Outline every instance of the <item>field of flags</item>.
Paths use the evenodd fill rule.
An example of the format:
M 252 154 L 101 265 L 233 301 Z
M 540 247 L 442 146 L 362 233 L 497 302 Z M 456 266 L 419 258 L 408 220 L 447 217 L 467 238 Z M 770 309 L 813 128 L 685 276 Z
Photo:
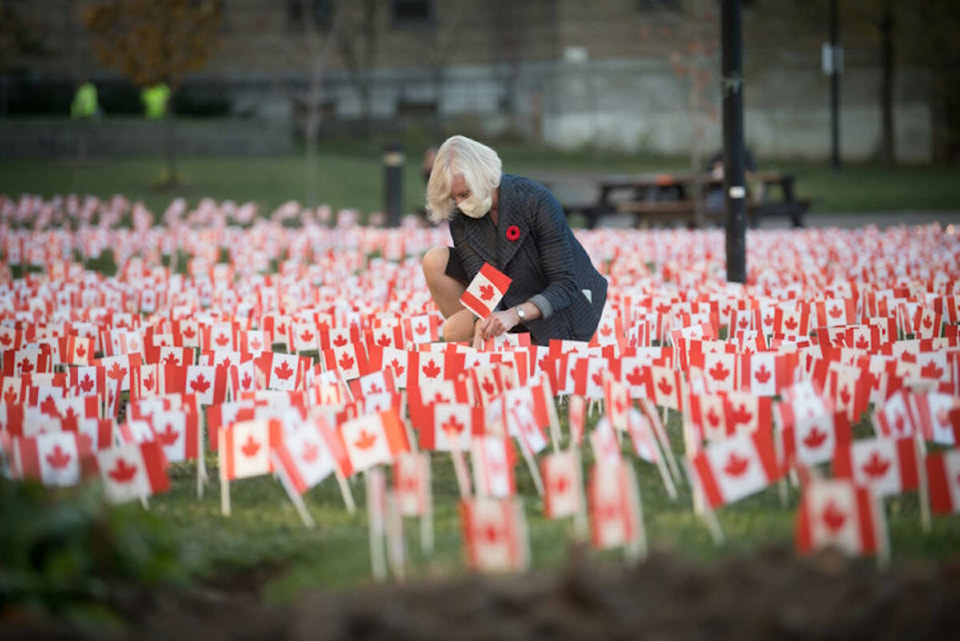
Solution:
M 355 212 L 305 209 L 295 202 L 263 214 L 250 205 L 202 200 L 193 208 L 178 200 L 159 216 L 124 198 L 65 197 L 0 198 L 0 383 L 0 448 L 4 475 L 57 487 L 99 482 L 110 503 L 142 502 L 171 489 L 170 464 L 196 465 L 196 494 L 218 487 L 225 528 L 230 528 L 231 485 L 258 476 L 276 477 L 307 527 L 319 527 L 303 497 L 319 484 L 336 484 L 345 511 L 358 509 L 353 490 L 363 487 L 373 573 L 379 578 L 404 575 L 406 518 L 419 520 L 422 549 L 433 548 L 434 468 L 452 465 L 465 564 L 478 571 L 522 571 L 532 562 L 527 518 L 570 519 L 574 536 L 598 549 L 621 548 L 630 561 L 646 554 L 647 538 L 638 468 L 652 466 L 667 495 L 677 501 L 679 487 L 690 487 L 693 510 L 718 545 L 726 539 L 715 512 L 762 491 L 780 492 L 785 510 L 794 510 L 797 551 L 835 547 L 851 555 L 891 556 L 885 498 L 916 492 L 923 525 L 960 513 L 960 245 L 954 228 L 922 227 L 749 231 L 747 246 L 748 284 L 726 283 L 722 230 L 577 230 L 581 240 L 611 284 L 604 318 L 592 341 L 532 345 L 524 333 L 490 341 L 481 349 L 441 340 L 440 321 L 420 271 L 419 258 L 430 246 L 451 243 L 446 228 L 380 229 L 358 225 Z M 510 283 L 488 265 L 469 289 L 465 304 L 479 316 L 490 312 Z M 111 276 L 84 268 L 108 253 L 117 267 Z M 523 496 L 516 481 L 520 469 L 532 479 L 537 496 Z M 787 506 L 790 488 L 800 490 L 798 504 Z

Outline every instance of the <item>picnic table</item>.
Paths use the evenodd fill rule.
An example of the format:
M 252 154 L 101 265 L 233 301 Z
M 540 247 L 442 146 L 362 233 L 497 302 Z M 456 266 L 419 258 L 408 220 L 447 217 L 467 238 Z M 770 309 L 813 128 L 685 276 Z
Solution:
M 723 195 L 723 179 L 709 172 L 676 172 L 647 174 L 613 174 L 600 177 L 596 182 L 597 194 L 595 200 L 579 203 L 564 203 L 567 215 L 578 213 L 585 217 L 589 228 L 595 227 L 601 216 L 616 213 L 632 213 L 637 226 L 681 223 L 691 227 L 703 227 L 713 224 L 722 224 L 726 217 Z M 747 177 L 747 213 L 751 227 L 757 227 L 761 218 L 771 216 L 788 216 L 795 228 L 804 226 L 804 216 L 810 205 L 809 199 L 797 199 L 795 192 L 795 177 L 791 174 L 775 171 L 751 172 Z

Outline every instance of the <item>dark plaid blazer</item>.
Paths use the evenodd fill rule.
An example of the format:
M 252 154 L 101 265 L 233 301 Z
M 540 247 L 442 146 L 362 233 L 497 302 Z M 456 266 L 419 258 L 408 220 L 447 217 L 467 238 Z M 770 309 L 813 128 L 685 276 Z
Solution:
M 595 267 L 570 227 L 560 204 L 547 188 L 536 181 L 505 173 L 501 180 L 498 205 L 498 225 L 494 225 L 490 215 L 474 220 L 455 210 L 449 223 L 454 247 L 471 281 L 486 261 L 511 278 L 512 282 L 498 307 L 503 310 L 530 300 L 542 311 L 542 318 L 525 322 L 534 342 L 545 346 L 551 339 L 590 341 L 597 329 L 606 300 L 608 282 Z

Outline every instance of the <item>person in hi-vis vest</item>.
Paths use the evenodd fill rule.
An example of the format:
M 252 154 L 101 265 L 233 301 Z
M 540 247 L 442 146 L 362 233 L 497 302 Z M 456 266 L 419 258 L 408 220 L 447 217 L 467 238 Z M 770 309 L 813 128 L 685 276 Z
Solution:
M 145 114 L 148 119 L 161 119 L 166 113 L 170 96 L 170 88 L 164 83 L 160 83 L 143 89 L 141 95 L 141 99 L 145 109 Z

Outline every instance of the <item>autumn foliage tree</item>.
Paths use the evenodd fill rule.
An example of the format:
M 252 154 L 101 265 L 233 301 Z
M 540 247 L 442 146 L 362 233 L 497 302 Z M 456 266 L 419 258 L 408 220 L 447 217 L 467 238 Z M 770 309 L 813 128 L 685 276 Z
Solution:
M 185 75 L 206 65 L 215 47 L 222 18 L 222 0 L 106 0 L 85 7 L 82 18 L 85 26 L 92 36 L 92 50 L 101 63 L 121 73 L 139 87 L 144 88 L 165 83 L 171 91 L 170 105 Z M 167 170 L 164 182 L 170 185 L 177 184 L 174 121 L 168 108 L 166 120 L 167 124 L 165 138 Z

